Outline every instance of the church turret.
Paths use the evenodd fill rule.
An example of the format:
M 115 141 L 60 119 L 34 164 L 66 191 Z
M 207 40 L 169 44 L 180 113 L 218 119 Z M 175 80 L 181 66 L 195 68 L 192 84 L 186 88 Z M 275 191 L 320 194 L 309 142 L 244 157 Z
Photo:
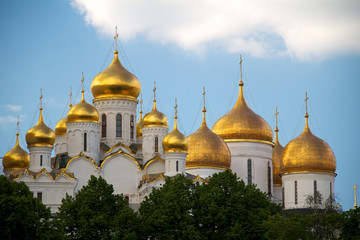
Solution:
M 273 197 L 273 201 L 278 204 L 282 204 L 282 198 L 283 200 L 282 191 L 282 183 L 280 173 L 280 169 L 281 155 L 284 149 L 282 145 L 280 144 L 278 136 L 279 129 L 278 128 L 278 119 L 279 111 L 278 113 L 277 108 L 276 106 L 275 119 L 276 117 L 275 137 L 274 146 L 272 154 L 273 170 L 273 193 L 274 191 Z
M 51 154 L 55 140 L 55 132 L 44 123 L 42 111 L 43 111 L 42 104 L 42 100 L 43 96 L 41 90 L 40 102 L 40 106 L 39 111 L 40 109 L 39 118 L 37 124 L 33 127 L 29 129 L 26 135 L 26 140 L 27 144 L 30 154 L 30 170 L 35 172 L 39 171 L 44 168 L 48 171 L 51 171 Z
M 174 127 L 172 131 L 168 134 L 165 137 L 162 144 L 163 146 L 165 161 L 165 174 L 163 175 L 170 176 L 174 176 L 177 174 L 185 174 L 186 158 L 188 151 L 188 142 L 185 135 L 181 133 L 178 129 L 177 124 L 177 108 L 178 106 L 175 98 L 175 108 Z
M 165 136 L 168 132 L 168 122 L 166 116 L 157 109 L 156 102 L 156 92 L 155 81 L 154 86 L 153 92 L 154 92 L 153 108 L 151 112 L 147 113 L 144 117 L 142 127 L 142 146 L 144 162 L 145 162 L 152 158 L 156 155 L 163 157 L 163 149 L 162 142 Z
M 84 77 L 82 77 L 82 88 L 81 92 L 82 94 L 82 98 L 80 102 L 72 107 L 69 111 L 67 115 L 67 120 L 66 124 L 67 130 L 67 145 L 68 153 L 69 157 L 74 157 L 82 153 L 90 157 L 99 165 L 100 126 L 99 119 L 99 114 L 96 108 L 85 101 L 84 92 L 84 88 L 83 83 L 84 81 Z

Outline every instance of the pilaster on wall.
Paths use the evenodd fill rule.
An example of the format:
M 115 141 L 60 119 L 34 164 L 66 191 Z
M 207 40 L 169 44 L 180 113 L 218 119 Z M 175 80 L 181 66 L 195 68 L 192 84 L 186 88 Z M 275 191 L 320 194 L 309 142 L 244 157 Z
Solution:
M 142 129 L 142 134 L 143 138 L 142 143 L 142 148 L 143 158 L 144 162 L 145 162 L 152 158 L 157 154 L 162 158 L 164 158 L 163 152 L 163 148 L 162 143 L 165 136 L 168 132 L 168 128 L 162 127 L 146 127 Z M 155 140 L 156 136 L 158 139 L 157 150 L 156 152 Z

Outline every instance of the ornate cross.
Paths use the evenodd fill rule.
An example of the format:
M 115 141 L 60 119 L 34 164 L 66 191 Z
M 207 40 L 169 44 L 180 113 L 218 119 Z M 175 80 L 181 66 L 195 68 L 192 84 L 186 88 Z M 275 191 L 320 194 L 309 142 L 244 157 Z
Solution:
M 277 107 L 276 108 L 276 113 L 274 114 L 276 118 L 276 129 L 278 125 L 278 117 L 279 113 Z
M 42 87 L 40 90 L 41 94 L 40 95 L 40 108 L 42 108 L 42 100 L 43 96 L 42 91 Z
M 206 91 L 205 90 L 205 86 L 203 86 L 203 95 L 204 109 L 205 107 L 205 97 Z
M 19 114 L 17 117 L 17 134 L 19 134 Z
M 84 90 L 84 83 L 83 85 L 84 81 L 83 71 L 82 74 L 82 80 L 81 78 L 82 86 L 82 90 Z
M 70 109 L 72 106 L 72 102 L 71 104 L 72 98 L 72 87 L 70 87 L 70 98 L 69 103 Z
M 115 33 L 114 37 L 115 43 L 115 50 L 117 50 L 117 39 L 119 35 L 118 36 L 117 30 L 117 26 L 115 26 Z
M 309 99 L 307 95 L 307 91 L 305 94 L 305 100 L 304 98 L 306 105 L 306 116 L 309 114 L 307 113 L 308 111 L 307 112 L 308 108 L 308 104 L 307 106 L 308 102 L 308 98 Z
M 177 102 L 177 98 L 175 98 L 175 107 L 174 105 L 175 111 L 175 118 L 177 118 L 177 106 L 178 108 Z
M 353 190 L 354 188 L 354 200 L 355 204 L 354 202 L 354 208 L 357 208 L 358 207 L 357 202 L 357 198 L 356 191 L 358 187 L 357 185 L 354 185 Z
M 154 96 L 154 101 L 156 101 L 156 85 L 154 80 L 154 90 L 153 88 Z

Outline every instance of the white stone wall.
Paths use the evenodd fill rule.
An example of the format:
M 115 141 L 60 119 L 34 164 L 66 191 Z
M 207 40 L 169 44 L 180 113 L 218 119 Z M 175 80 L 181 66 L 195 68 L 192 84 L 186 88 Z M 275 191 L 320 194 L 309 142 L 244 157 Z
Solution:
M 129 146 L 136 141 L 136 116 L 137 102 L 128 100 L 112 99 L 114 100 L 100 100 L 94 101 L 94 105 L 99 112 L 99 118 L 100 124 L 102 121 L 102 115 L 105 114 L 107 123 L 106 124 L 106 138 L 101 137 L 101 141 L 111 147 L 120 142 L 124 144 Z M 116 115 L 121 113 L 122 119 L 122 137 L 116 137 Z M 134 134 L 133 138 L 130 138 L 130 118 L 132 114 L 134 121 Z M 101 129 L 100 132 L 101 135 Z
M 282 186 L 275 186 L 274 184 L 273 189 L 273 201 L 274 203 L 282 205 L 283 201 L 282 203 Z
M 37 172 L 44 168 L 48 171 L 50 172 L 52 170 L 51 165 L 51 153 L 53 148 L 51 147 L 37 147 L 33 146 L 35 147 L 30 147 L 28 148 L 30 153 L 30 165 L 29 170 L 36 172 Z M 41 160 L 42 157 L 42 162 Z
M 83 153 L 88 156 L 92 158 L 99 165 L 99 160 L 100 146 L 99 148 L 100 140 L 100 124 L 93 122 L 67 122 L 67 142 L 68 154 L 70 158 L 77 156 L 81 153 Z M 86 151 L 84 151 L 84 133 L 87 133 L 87 144 Z
M 164 127 L 145 127 L 147 128 L 142 128 L 142 132 L 143 140 L 142 139 L 143 144 L 142 146 L 143 160 L 145 163 L 152 158 L 157 154 L 162 158 L 164 158 L 163 153 L 163 148 L 162 143 L 164 138 L 167 134 L 168 132 L 168 128 Z M 155 137 L 158 137 L 158 152 L 155 152 Z
M 164 153 L 165 161 L 165 176 L 176 176 L 174 175 L 181 173 L 179 174 L 185 173 L 185 169 L 186 159 L 187 153 L 177 152 L 166 152 L 168 153 Z M 176 164 L 178 161 L 178 170 L 176 170 Z
M 226 142 L 230 150 L 231 154 L 231 168 L 232 172 L 236 173 L 238 177 L 248 183 L 248 160 L 251 159 L 251 167 L 252 177 L 251 182 L 257 185 L 258 188 L 263 192 L 268 193 L 268 183 L 270 178 L 271 190 L 272 195 L 273 193 L 272 156 L 272 150 L 273 146 L 269 144 L 260 142 L 247 142 Z M 268 164 L 271 169 L 269 177 L 268 173 Z
M 308 207 L 306 200 L 309 195 L 314 195 L 314 181 L 317 180 L 317 191 L 322 195 L 323 203 L 330 197 L 330 192 L 334 194 L 335 175 L 324 173 L 292 173 L 290 174 L 282 175 L 282 179 L 284 190 L 284 195 L 285 209 L 304 208 Z M 295 202 L 295 181 L 297 181 L 297 205 Z M 330 182 L 332 190 L 330 190 Z
M 56 136 L 56 139 L 54 144 L 55 154 L 56 155 L 60 154 L 67 153 L 67 139 L 66 135 L 61 135 L 63 136 Z
M 76 194 L 83 186 L 87 185 L 88 181 L 93 174 L 95 177 L 99 177 L 99 173 L 98 169 L 91 160 L 88 159 L 83 157 L 79 157 L 70 161 L 67 166 L 66 171 L 74 173 L 74 177 L 76 178 L 76 184 L 74 190 Z
M 186 173 L 188 173 L 195 176 L 199 175 L 201 178 L 205 178 L 210 177 L 214 174 L 217 173 L 224 171 L 223 169 L 209 168 L 193 168 L 189 169 L 186 169 Z

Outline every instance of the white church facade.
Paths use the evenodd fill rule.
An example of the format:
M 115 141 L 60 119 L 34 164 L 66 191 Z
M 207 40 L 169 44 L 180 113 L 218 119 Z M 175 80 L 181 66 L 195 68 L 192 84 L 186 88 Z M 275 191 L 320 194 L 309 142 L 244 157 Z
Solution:
M 272 130 L 267 122 L 248 107 L 243 92 L 243 83 L 241 78 L 239 84 L 239 96 L 233 109 L 217 121 L 211 129 L 207 126 L 205 103 L 203 110 L 203 121 L 198 130 L 187 137 L 180 132 L 177 126 L 177 105 L 175 104 L 175 124 L 170 132 L 167 117 L 156 108 L 156 89 L 154 85 L 154 98 L 153 109 L 143 116 L 142 107 L 137 117 L 141 85 L 140 81 L 122 65 L 115 50 L 112 63 L 92 80 L 91 91 L 94 98 L 93 105 L 85 101 L 83 88 L 81 101 L 70 108 L 66 117 L 60 120 L 53 131 L 44 123 L 41 106 L 38 123 L 27 132 L 26 140 L 29 153 L 20 147 L 18 133 L 16 146 L 3 156 L 4 173 L 12 180 L 25 182 L 36 197 L 40 198 L 55 213 L 66 194 L 73 196 L 86 184 L 92 175 L 102 177 L 113 186 L 116 194 L 123 194 L 128 200 L 131 207 L 137 209 L 146 196 L 150 194 L 153 187 L 160 188 L 165 182 L 165 178 L 183 174 L 194 181 L 206 182 L 207 178 L 216 173 L 226 170 L 230 170 L 247 183 L 254 184 L 273 201 L 283 205 L 285 209 L 298 209 L 307 208 L 306 197 L 319 192 L 326 199 L 334 195 L 336 160 L 334 154 L 328 144 L 311 133 L 308 122 L 308 114 L 305 115 L 305 127 L 303 133 L 291 141 L 283 149 L 278 139 L 278 128 L 276 124 L 274 141 Z M 54 149 L 56 157 L 50 157 Z

